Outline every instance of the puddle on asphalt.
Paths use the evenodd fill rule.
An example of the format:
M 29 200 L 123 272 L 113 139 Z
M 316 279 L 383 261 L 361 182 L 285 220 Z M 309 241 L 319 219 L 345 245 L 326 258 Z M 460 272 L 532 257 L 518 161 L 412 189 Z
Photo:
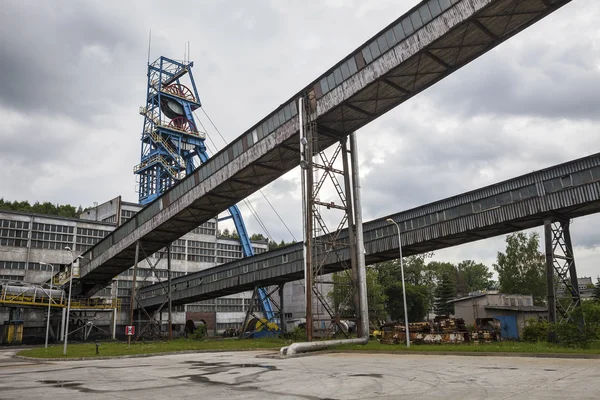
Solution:
M 351 374 L 348 376 L 359 377 L 370 377 L 379 378 L 383 378 L 383 375 L 378 373 L 372 373 L 370 374 Z
M 105 391 L 99 391 L 82 387 L 81 388 L 82 383 L 72 381 L 58 380 L 42 380 L 38 382 L 50 385 L 57 388 L 71 388 L 83 393 L 102 392 L 107 392 Z

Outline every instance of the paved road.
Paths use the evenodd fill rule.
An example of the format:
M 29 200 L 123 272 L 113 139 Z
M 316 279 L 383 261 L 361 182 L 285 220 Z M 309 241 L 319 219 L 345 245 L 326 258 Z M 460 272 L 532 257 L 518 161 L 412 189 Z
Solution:
M 14 350 L 0 350 L 0 399 L 146 399 L 270 399 L 419 399 L 562 399 L 566 398 L 598 399 L 600 390 L 600 360 L 570 359 L 480 357 L 421 355 L 314 354 L 290 359 L 274 358 L 264 351 L 229 353 L 202 353 L 109 360 L 63 362 L 33 362 L 12 358 Z

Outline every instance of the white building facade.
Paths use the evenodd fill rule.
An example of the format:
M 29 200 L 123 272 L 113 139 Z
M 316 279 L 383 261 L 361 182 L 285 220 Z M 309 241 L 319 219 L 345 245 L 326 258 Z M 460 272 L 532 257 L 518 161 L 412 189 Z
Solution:
M 71 263 L 71 253 L 64 247 L 69 247 L 79 256 L 140 210 L 143 206 L 123 201 L 118 197 L 83 212 L 78 219 L 0 210 L 0 281 L 7 280 L 19 282 L 38 283 L 48 282 L 51 275 L 51 267 L 40 263 L 53 264 L 56 272 L 62 266 Z M 171 266 L 173 278 L 242 258 L 242 250 L 238 239 L 219 237 L 218 219 L 212 219 L 175 241 L 171 247 Z M 241 327 L 250 302 L 252 292 L 244 292 L 198 303 L 173 307 L 173 322 L 176 335 L 182 333 L 186 318 L 186 311 L 212 312 L 217 322 L 212 325 L 213 333 L 219 333 L 226 329 Z M 117 319 L 117 336 L 122 335 L 129 322 L 130 299 L 133 280 L 133 267 L 113 279 L 113 284 L 97 293 L 95 297 L 118 297 L 121 306 Z M 166 253 L 161 259 L 157 253 L 148 255 L 147 259 L 139 263 L 136 280 L 139 287 L 168 279 Z M 28 328 L 31 334 L 36 334 L 45 324 L 33 317 L 33 321 L 25 321 L 26 337 Z M 269 250 L 267 240 L 252 242 L 255 255 Z M 0 306 L 0 324 L 9 319 L 9 308 Z M 152 271 L 149 263 L 156 264 L 157 277 Z M 142 253 L 140 259 L 147 258 Z M 163 315 L 166 321 L 166 308 Z

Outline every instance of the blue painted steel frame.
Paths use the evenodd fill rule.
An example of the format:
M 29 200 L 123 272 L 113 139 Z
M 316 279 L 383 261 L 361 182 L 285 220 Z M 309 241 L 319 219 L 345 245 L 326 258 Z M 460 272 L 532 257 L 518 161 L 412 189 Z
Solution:
M 193 63 L 185 64 L 162 56 L 153 63 L 148 65 L 147 81 L 146 112 L 144 119 L 144 129 L 142 135 L 142 145 L 140 166 L 136 172 L 140 177 L 139 202 L 145 205 L 157 198 L 160 194 L 178 181 L 178 177 L 171 174 L 165 165 L 155 159 L 151 162 L 153 156 L 161 155 L 177 174 L 181 170 L 178 162 L 160 141 L 165 139 L 171 142 L 179 156 L 184 159 L 186 174 L 191 174 L 196 167 L 194 159 L 196 155 L 203 164 L 210 158 L 202 137 L 185 136 L 186 143 L 194 146 L 194 150 L 184 150 L 181 145 L 185 134 L 158 126 L 147 115 L 153 111 L 157 111 L 158 122 L 162 121 L 162 96 L 178 102 L 182 105 L 187 120 L 196 127 L 193 111 L 201 106 L 200 100 L 191 69 Z M 244 257 L 254 256 L 254 250 L 240 211 L 236 204 L 228 208 L 237 230 Z M 187 101 L 175 96 L 165 93 L 161 90 L 165 84 L 180 83 L 180 76 L 188 74 L 196 101 Z M 270 321 L 275 321 L 276 316 L 271 305 L 266 289 L 260 287 L 259 293 L 266 318 Z M 159 132 L 160 139 L 157 143 L 148 131 L 155 131 Z

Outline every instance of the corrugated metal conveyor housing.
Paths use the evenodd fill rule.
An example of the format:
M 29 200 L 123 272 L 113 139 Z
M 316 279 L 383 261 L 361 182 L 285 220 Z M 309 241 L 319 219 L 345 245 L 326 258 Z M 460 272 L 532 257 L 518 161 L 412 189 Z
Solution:
M 82 264 L 81 276 L 73 291 L 90 296 L 105 286 L 117 275 L 134 265 L 135 241 L 142 240 L 147 254 L 152 254 L 284 174 L 299 164 L 297 98 L 306 98 L 320 134 L 322 148 L 326 148 L 424 90 L 519 32 L 558 9 L 571 0 L 426 0 L 420 2 L 299 92 L 168 191 L 88 251 Z
M 403 252 L 405 256 L 427 252 L 543 225 L 545 218 L 564 218 L 569 219 L 600 212 L 600 157 L 599 153 L 436 202 L 365 223 L 363 227 L 367 264 L 398 258 L 398 240 L 396 228 L 385 221 L 388 217 L 393 219 L 401 226 Z M 252 289 L 256 286 L 263 287 L 303 279 L 302 242 L 283 248 L 173 279 L 173 304 L 183 304 L 222 296 Z M 141 303 L 144 307 L 150 308 L 162 304 L 165 296 L 161 285 L 156 284 L 140 289 Z M 334 272 L 343 269 L 338 257 L 332 253 L 325 268 L 326 272 Z M 343 250 L 339 254 L 344 262 L 349 259 L 348 250 Z M 347 237 L 344 230 L 341 237 Z

